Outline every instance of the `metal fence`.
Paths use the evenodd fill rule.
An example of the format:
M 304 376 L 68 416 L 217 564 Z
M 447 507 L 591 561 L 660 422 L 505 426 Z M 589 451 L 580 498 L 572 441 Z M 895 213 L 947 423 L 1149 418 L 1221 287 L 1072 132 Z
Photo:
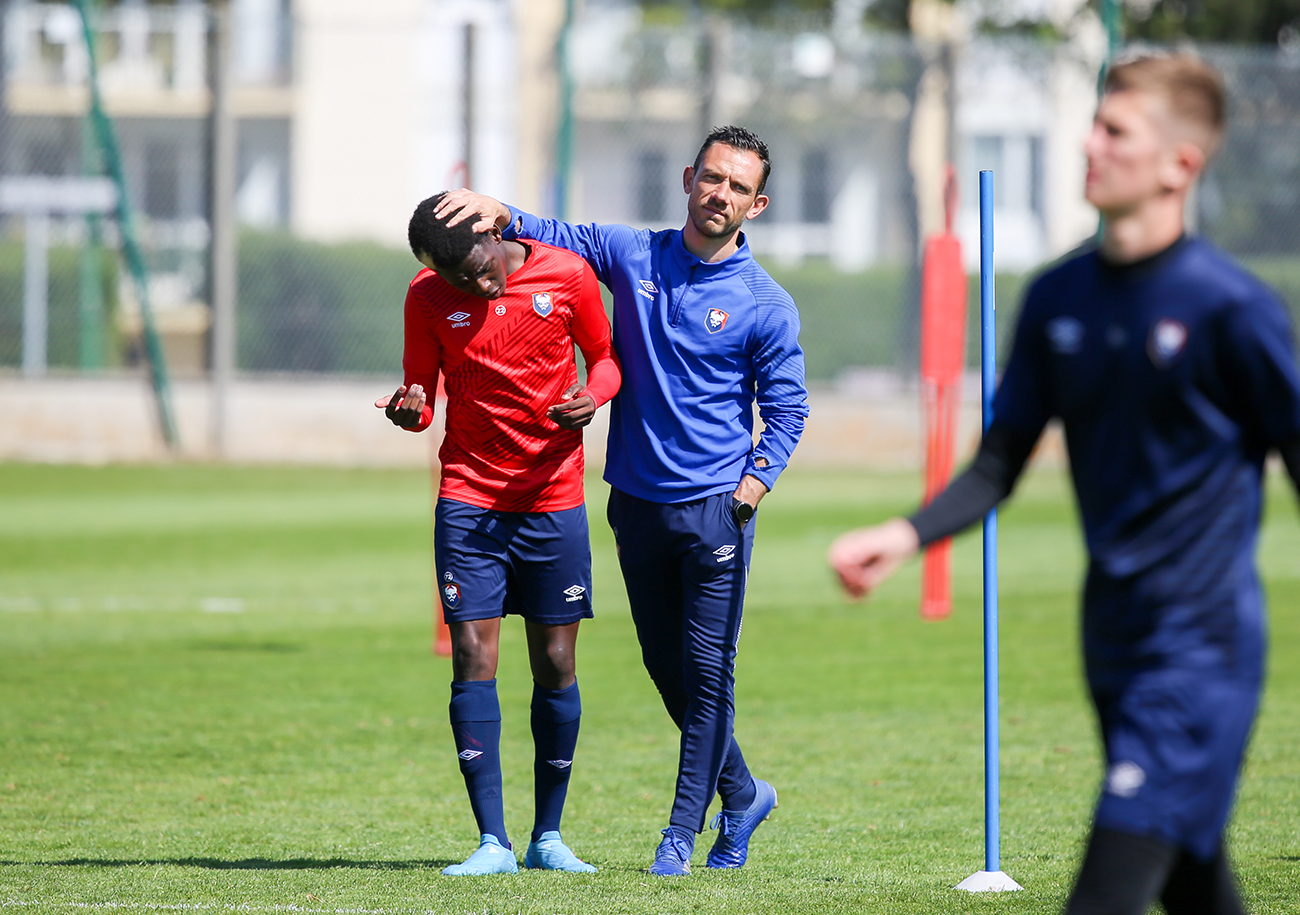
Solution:
M 533 152 L 553 174 L 567 165 L 566 197 L 542 206 L 572 219 L 660 227 L 679 225 L 685 216 L 680 177 L 709 125 L 742 122 L 763 136 L 772 150 L 771 208 L 746 230 L 759 260 L 793 293 L 801 308 L 810 377 L 824 381 L 852 379 L 859 366 L 908 374 L 916 365 L 919 240 L 939 222 L 941 167 L 950 158 L 972 190 L 977 168 L 992 167 L 997 174 L 1001 327 L 1009 329 L 1021 283 L 1038 266 L 1086 238 L 1096 219 L 1080 201 L 1082 168 L 1079 140 L 1090 119 L 1097 63 L 1073 47 L 982 37 L 956 50 L 869 31 L 766 30 L 723 19 L 702 19 L 673 27 L 646 27 L 629 5 L 591 4 L 569 35 L 574 143 Z M 396 373 L 401 360 L 400 296 L 417 265 L 401 248 L 373 243 L 326 244 L 290 233 L 294 193 L 329 193 L 294 183 L 293 108 L 241 120 L 237 209 L 240 215 L 237 369 L 246 372 Z M 155 102 L 116 117 L 130 191 L 153 272 L 151 291 L 174 374 L 204 373 L 209 362 L 206 8 L 195 0 L 169 6 L 125 0 L 102 10 L 100 56 L 106 92 L 147 85 Z M 1277 49 L 1206 48 L 1202 52 L 1224 70 L 1232 94 L 1231 131 L 1194 201 L 1196 227 L 1300 303 L 1300 58 Z M 85 61 L 76 14 L 64 4 L 13 0 L 4 9 L 0 128 L 0 176 L 78 176 L 96 170 L 94 145 L 83 124 Z M 49 225 L 47 366 L 89 372 L 134 365 L 140 358 L 135 297 L 115 263 L 116 227 L 109 217 L 55 215 Z M 288 50 L 294 26 L 286 0 L 236 0 L 238 79 L 272 93 L 298 88 Z M 22 213 L 0 213 L 0 370 L 22 367 L 24 276 L 32 240 Z M 972 193 L 956 222 L 968 253 L 976 251 Z

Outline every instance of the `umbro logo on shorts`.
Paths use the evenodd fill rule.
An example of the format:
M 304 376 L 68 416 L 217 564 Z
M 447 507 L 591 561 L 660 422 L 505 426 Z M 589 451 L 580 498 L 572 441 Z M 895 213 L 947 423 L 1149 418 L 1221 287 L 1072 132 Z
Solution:
M 462 311 L 458 311 L 448 316 L 448 320 L 452 322 L 452 328 L 467 326 L 471 323 L 467 320 L 472 316 Z
M 547 760 L 547 763 L 557 769 L 566 769 L 572 765 L 572 760 L 554 759 L 556 760 Z
M 725 545 L 713 551 L 713 554 L 718 557 L 716 562 L 720 563 L 728 561 L 734 558 L 736 546 L 732 545 Z
M 1120 761 L 1111 766 L 1107 776 L 1106 785 L 1106 792 L 1122 798 L 1133 798 L 1145 782 L 1146 776 L 1142 768 L 1132 761 Z
M 562 591 L 567 595 L 566 602 L 575 602 L 581 600 L 586 591 L 585 587 L 574 585 Z
M 483 754 L 483 751 L 474 750 L 472 749 L 466 749 L 457 754 L 460 759 L 467 761 L 475 759 Z

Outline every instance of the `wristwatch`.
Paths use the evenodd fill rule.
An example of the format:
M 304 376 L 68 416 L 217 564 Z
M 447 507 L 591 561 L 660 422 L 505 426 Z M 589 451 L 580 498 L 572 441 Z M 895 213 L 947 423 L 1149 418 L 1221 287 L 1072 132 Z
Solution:
M 755 516 L 756 508 L 748 503 L 733 497 L 732 508 L 732 514 L 738 525 L 742 527 Z

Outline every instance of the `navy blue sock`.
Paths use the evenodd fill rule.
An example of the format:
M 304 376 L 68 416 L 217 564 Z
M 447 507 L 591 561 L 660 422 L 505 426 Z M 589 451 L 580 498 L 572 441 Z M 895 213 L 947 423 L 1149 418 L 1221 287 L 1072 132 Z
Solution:
M 732 796 L 724 799 L 723 809 L 730 814 L 743 814 L 756 799 L 757 791 L 752 779 L 750 784 L 744 789 Z
M 507 848 L 511 847 L 506 834 L 504 820 L 500 755 L 501 714 L 496 689 L 496 679 L 484 681 L 453 681 L 451 685 L 450 718 L 461 771 L 480 834 L 492 834 Z
M 535 748 L 535 822 L 531 838 L 535 841 L 546 831 L 558 831 L 569 784 L 572 763 L 577 742 L 581 715 L 581 700 L 577 681 L 569 687 L 561 690 L 551 690 L 534 685 L 531 707 L 531 725 Z

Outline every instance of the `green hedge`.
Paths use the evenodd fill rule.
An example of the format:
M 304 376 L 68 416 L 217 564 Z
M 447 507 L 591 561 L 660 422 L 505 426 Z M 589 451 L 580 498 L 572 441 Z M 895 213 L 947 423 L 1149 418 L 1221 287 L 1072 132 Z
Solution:
M 79 364 L 80 341 L 79 336 L 80 248 L 53 245 L 49 252 L 48 322 L 47 364 L 54 368 L 76 368 Z M 22 338 L 25 256 L 23 242 L 0 242 L 0 366 L 15 367 L 22 364 Z M 116 258 L 109 251 L 101 260 L 101 286 L 106 304 L 105 309 L 103 352 L 109 365 L 119 364 L 121 360 L 120 345 L 110 316 L 114 313 L 117 284 Z

